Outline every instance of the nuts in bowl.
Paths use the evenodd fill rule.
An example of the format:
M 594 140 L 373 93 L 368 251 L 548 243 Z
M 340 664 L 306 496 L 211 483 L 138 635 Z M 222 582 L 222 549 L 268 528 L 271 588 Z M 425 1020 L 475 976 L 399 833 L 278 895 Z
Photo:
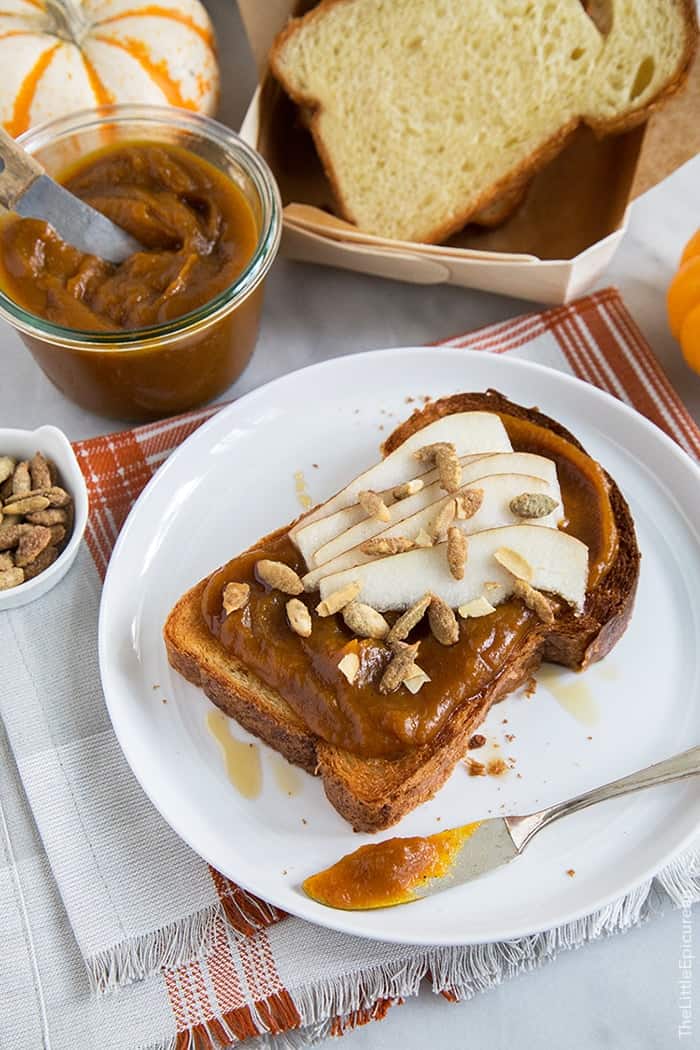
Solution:
M 63 548 L 72 531 L 74 515 L 73 499 L 59 483 L 58 471 L 54 463 L 46 458 L 41 451 L 36 451 L 30 460 L 16 461 L 10 456 L 0 454 L 0 590 L 9 589 L 33 578 L 53 564 Z
M 55 427 L 47 426 L 33 432 L 18 430 L 0 430 L 0 610 L 17 607 L 43 594 L 61 579 L 75 558 L 87 519 L 87 495 L 84 480 L 71 446 L 64 434 Z

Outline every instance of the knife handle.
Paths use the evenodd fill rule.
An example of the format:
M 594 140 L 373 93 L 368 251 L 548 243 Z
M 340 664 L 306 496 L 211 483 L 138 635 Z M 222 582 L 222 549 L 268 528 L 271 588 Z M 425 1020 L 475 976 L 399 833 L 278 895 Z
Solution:
M 10 210 L 14 210 L 16 203 L 33 182 L 44 173 L 43 167 L 0 126 L 0 203 Z
M 601 801 L 657 785 L 676 781 L 700 774 L 700 745 L 684 752 L 617 780 L 535 813 L 520 817 L 505 818 L 510 833 L 517 850 L 521 851 L 534 835 L 544 827 L 556 820 Z

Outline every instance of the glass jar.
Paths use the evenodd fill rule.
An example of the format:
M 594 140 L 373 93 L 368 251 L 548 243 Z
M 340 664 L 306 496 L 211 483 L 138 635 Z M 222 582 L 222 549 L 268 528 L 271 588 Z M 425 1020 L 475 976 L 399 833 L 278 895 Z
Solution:
M 197 154 L 231 178 L 247 198 L 257 223 L 258 240 L 250 261 L 233 283 L 206 304 L 175 320 L 152 327 L 111 332 L 85 332 L 54 324 L 23 309 L 0 290 L 0 316 L 15 328 L 45 374 L 64 395 L 88 410 L 113 418 L 144 421 L 185 411 L 219 396 L 241 373 L 251 357 L 258 336 L 264 279 L 276 255 L 281 235 L 281 203 L 276 183 L 264 160 L 235 133 L 212 119 L 171 106 L 116 105 L 78 113 L 33 128 L 17 140 L 54 176 L 98 149 L 123 142 L 147 141 L 176 145 Z

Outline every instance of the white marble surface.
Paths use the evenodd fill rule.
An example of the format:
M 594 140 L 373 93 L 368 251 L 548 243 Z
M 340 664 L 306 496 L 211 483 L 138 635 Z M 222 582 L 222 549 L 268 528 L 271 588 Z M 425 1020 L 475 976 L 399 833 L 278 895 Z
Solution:
M 343 1044 L 350 1048 L 402 1047 L 410 1050 L 430 1044 L 438 1050 L 467 1046 L 504 1050 L 524 1050 L 531 1045 L 649 1050 L 674 1047 L 678 1041 L 678 961 L 681 948 L 681 915 L 669 911 L 643 928 L 561 957 L 554 963 L 466 1003 L 452 1006 L 425 990 L 419 998 L 391 1011 L 386 1020 L 349 1034 Z M 225 397 L 243 393 L 276 376 L 315 361 L 363 349 L 421 343 L 510 317 L 533 307 L 528 303 L 455 288 L 409 286 L 279 259 L 268 282 L 266 306 L 260 341 L 251 365 Z M 699 156 L 638 202 L 633 211 L 629 231 L 602 284 L 616 284 L 674 385 L 696 419 L 700 422 L 700 379 L 685 367 L 679 350 L 666 329 L 664 295 L 685 239 L 700 223 L 700 160 Z M 63 428 L 73 440 L 119 428 L 71 405 L 49 384 L 12 331 L 0 323 L 0 387 L 3 391 L 1 424 L 29 427 L 50 421 Z M 254 85 L 254 73 L 233 0 L 206 0 L 217 25 L 224 72 L 223 121 L 238 127 Z M 700 965 L 696 969 L 695 1003 L 700 1004 Z

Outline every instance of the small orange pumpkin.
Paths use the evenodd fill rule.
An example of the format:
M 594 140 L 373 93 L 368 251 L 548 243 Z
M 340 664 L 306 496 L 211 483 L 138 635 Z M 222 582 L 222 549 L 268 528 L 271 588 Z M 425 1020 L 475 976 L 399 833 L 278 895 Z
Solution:
M 700 374 L 700 228 L 695 233 L 688 242 L 683 251 L 679 268 L 669 287 L 667 297 L 667 309 L 669 326 L 674 337 L 679 340 L 685 360 L 692 369 Z
M 218 98 L 219 76 L 213 31 L 207 12 L 198 0 L 3 0 L 0 16 L 0 67 L 3 71 L 0 87 L 0 121 L 11 135 L 17 136 L 35 124 L 83 109 L 114 102 L 168 103 L 209 114 L 213 113 Z

